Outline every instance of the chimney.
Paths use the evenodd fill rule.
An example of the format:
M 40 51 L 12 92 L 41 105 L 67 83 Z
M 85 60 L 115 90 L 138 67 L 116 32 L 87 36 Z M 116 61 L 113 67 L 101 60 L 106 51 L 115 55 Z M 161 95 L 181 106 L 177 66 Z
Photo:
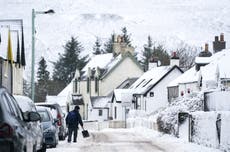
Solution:
M 220 35 L 220 41 L 224 41 L 224 34 L 222 32 Z
M 205 50 L 203 51 L 208 52 L 209 51 L 208 48 L 208 43 L 205 43 Z
M 215 41 L 213 41 L 213 52 L 215 53 L 220 51 L 224 49 L 226 49 L 226 42 L 224 40 L 224 35 L 222 32 L 220 35 L 220 40 L 218 40 L 218 36 L 215 36 Z
M 158 67 L 158 59 L 159 58 L 155 57 L 152 56 L 149 61 L 148 67 L 148 71 L 149 70 L 153 68 Z
M 114 34 L 114 42 L 117 43 L 117 36 L 118 35 Z
M 170 66 L 172 66 L 177 65 L 179 68 L 179 57 L 177 56 L 175 50 L 172 54 L 172 56 L 170 60 Z
M 121 43 L 121 36 L 119 34 L 117 37 L 117 43 Z

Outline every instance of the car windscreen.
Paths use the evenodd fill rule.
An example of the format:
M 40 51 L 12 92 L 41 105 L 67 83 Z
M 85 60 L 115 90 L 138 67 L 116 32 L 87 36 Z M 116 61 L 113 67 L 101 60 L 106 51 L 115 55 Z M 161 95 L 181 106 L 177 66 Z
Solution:
M 49 114 L 48 115 L 47 111 L 38 111 L 38 113 L 39 113 L 41 118 L 41 122 L 47 122 L 51 120 Z

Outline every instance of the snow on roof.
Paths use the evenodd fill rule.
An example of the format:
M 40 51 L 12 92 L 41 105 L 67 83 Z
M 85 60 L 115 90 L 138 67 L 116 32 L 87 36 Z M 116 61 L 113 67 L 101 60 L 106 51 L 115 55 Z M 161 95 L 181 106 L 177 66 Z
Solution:
M 108 107 L 108 102 L 112 99 L 109 97 L 105 96 L 103 97 L 91 97 L 92 106 L 95 108 L 104 108 Z
M 72 93 L 72 83 L 70 83 L 56 96 L 68 96 L 69 93 Z
M 131 89 L 115 89 L 114 92 L 114 94 L 116 101 L 129 102 L 133 101 L 132 100 L 133 94 L 133 90 Z
M 197 82 L 202 74 L 202 79 L 205 81 L 213 81 L 217 80 L 218 76 L 221 79 L 229 79 L 230 77 L 230 69 L 228 66 L 230 63 L 230 51 L 229 49 L 227 50 L 223 50 L 214 54 L 210 57 L 206 57 L 210 59 L 207 59 L 206 61 L 210 60 L 209 61 L 210 63 L 202 67 L 200 71 L 196 71 L 195 66 L 185 72 L 180 76 L 176 79 L 169 83 L 168 87 L 176 86 L 180 83 L 186 83 Z M 206 59 L 202 60 L 204 61 Z M 201 62 L 203 63 L 205 62 Z
M 207 64 L 211 62 L 212 58 L 213 57 L 196 57 L 195 59 L 195 63 L 200 64 Z
M 229 49 L 227 50 L 223 50 L 213 55 L 212 59 L 214 59 L 209 63 L 211 64 L 205 65 L 207 66 L 201 68 L 201 72 L 203 80 L 206 81 L 214 80 L 214 81 L 218 79 L 229 79 L 230 77 L 230 67 L 229 69 L 230 61 L 230 51 Z
M 104 54 L 94 55 L 82 70 L 82 71 L 86 72 L 90 66 L 91 69 L 99 67 L 99 68 L 103 68 L 104 69 L 108 63 L 110 63 L 113 58 L 113 54 L 112 53 L 108 53 Z
M 46 103 L 56 103 L 60 105 L 61 106 L 66 106 L 67 98 L 67 96 L 46 96 Z
M 130 88 L 130 89 L 134 89 L 135 91 L 135 93 L 140 94 L 144 93 L 147 90 L 160 80 L 164 75 L 172 69 L 172 66 L 162 66 L 158 67 L 151 69 L 143 74 Z
M 169 83 L 168 87 L 178 86 L 179 83 L 188 83 L 197 82 L 200 76 L 200 73 L 196 71 L 196 70 L 195 66 L 191 68 L 185 72 L 180 76 L 178 77 L 174 80 Z
M 107 75 L 105 74 L 109 73 L 109 72 L 114 66 L 115 68 L 115 64 L 116 66 L 122 59 L 122 55 L 121 54 L 119 55 L 112 60 L 112 61 L 107 64 L 105 68 L 106 70 L 106 72 L 102 75 Z

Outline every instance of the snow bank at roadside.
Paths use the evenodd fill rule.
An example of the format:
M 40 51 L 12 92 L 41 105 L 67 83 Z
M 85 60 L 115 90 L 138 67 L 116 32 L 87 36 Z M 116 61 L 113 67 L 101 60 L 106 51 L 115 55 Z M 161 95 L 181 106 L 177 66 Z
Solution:
M 147 138 L 151 139 L 151 140 L 153 143 L 165 148 L 166 151 L 175 152 L 221 152 L 220 150 L 216 149 L 210 148 L 203 146 L 187 142 L 181 139 L 171 136 L 172 135 L 163 134 L 153 130 L 141 127 L 137 127 L 132 129 L 135 133 L 142 135 Z

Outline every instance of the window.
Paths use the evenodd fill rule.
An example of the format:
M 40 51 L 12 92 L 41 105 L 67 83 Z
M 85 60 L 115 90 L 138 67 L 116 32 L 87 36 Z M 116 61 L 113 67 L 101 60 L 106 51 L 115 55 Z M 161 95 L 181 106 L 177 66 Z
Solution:
M 20 109 L 19 111 L 19 107 L 13 97 L 12 98 L 9 94 L 5 93 L 3 96 L 5 99 L 9 107 L 10 113 L 16 117 L 22 120 L 23 120 L 23 118 Z
M 102 116 L 103 114 L 103 110 L 100 109 L 99 112 L 99 116 Z
M 145 83 L 142 87 L 144 87 L 153 79 L 151 79 Z
M 90 78 L 87 78 L 87 93 L 91 92 L 90 91 Z
M 98 84 L 99 82 L 98 83 L 98 79 L 99 78 L 95 77 L 95 91 L 97 94 L 99 86 Z
M 145 80 L 144 78 L 136 87 L 136 88 L 142 84 Z
M 11 112 L 7 99 L 5 95 L 2 95 L 2 100 L 6 108 L 6 109 L 10 114 Z
M 76 78 L 74 82 L 75 84 L 75 92 L 77 92 L 78 88 L 78 80 Z
M 50 121 L 50 119 L 49 115 L 47 111 L 39 111 L 40 117 L 41 115 L 41 120 L 42 122 L 46 122 Z
M 154 92 L 150 92 L 150 97 L 154 97 Z
M 117 107 L 114 107 L 114 117 L 116 120 L 117 116 Z

